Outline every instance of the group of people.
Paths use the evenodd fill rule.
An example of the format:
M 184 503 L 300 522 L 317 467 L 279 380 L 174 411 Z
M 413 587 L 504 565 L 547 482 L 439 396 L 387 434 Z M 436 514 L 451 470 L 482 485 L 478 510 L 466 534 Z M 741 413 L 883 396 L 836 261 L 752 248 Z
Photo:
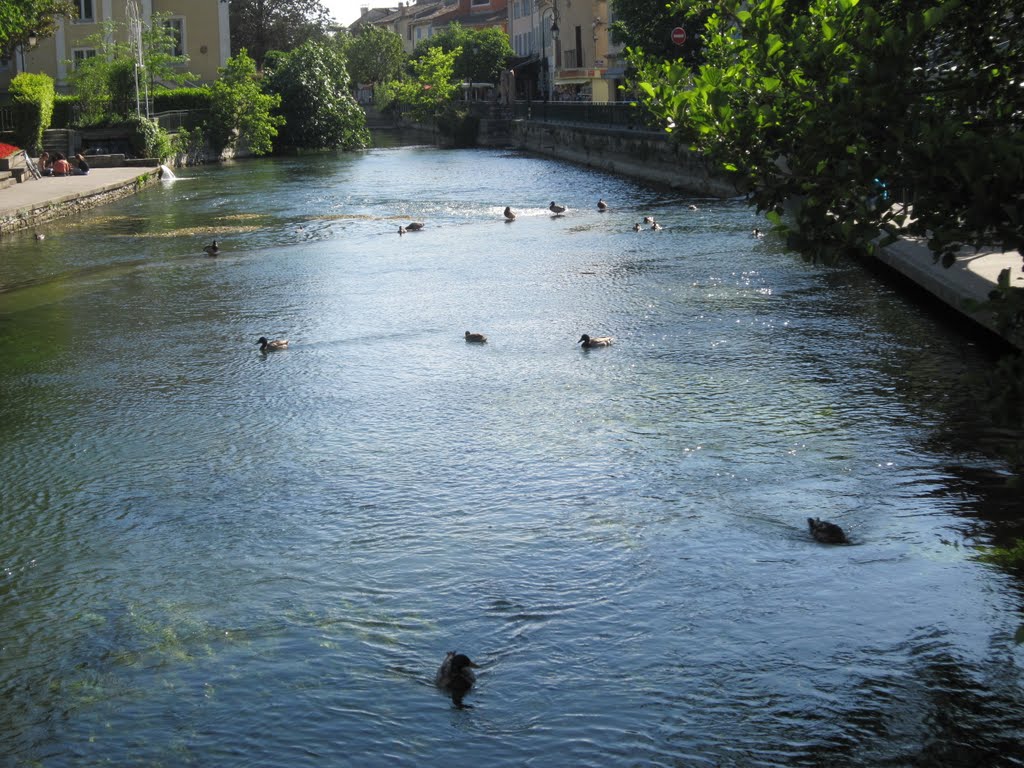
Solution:
M 75 155 L 76 168 L 62 153 L 55 153 L 52 158 L 47 151 L 43 151 L 39 157 L 38 162 L 39 171 L 44 176 L 58 176 L 85 175 L 89 173 L 90 167 L 81 153 Z

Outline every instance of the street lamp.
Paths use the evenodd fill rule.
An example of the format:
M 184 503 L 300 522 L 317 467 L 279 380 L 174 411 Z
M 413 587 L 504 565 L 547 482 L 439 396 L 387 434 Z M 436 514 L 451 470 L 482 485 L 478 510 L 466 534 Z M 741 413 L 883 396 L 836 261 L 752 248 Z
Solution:
M 37 33 L 34 31 L 30 31 L 27 38 L 26 45 L 21 46 L 21 64 L 22 62 L 21 71 L 23 72 L 27 71 L 26 61 L 25 56 L 27 47 L 29 50 L 35 46 L 38 40 Z

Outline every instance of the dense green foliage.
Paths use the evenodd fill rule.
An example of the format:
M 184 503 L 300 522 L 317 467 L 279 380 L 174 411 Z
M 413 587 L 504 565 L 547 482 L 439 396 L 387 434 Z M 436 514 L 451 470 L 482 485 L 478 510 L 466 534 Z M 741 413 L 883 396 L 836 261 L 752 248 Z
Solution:
M 935 5 L 878 0 L 813 0 L 808 3 L 684 0 L 680 7 L 709 15 L 704 32 L 707 63 L 693 71 L 685 62 L 636 58 L 647 78 L 648 105 L 689 140 L 732 172 L 760 209 L 778 213 L 793 202 L 790 235 L 793 246 L 814 250 L 869 249 L 879 230 L 926 237 L 937 254 L 946 258 L 960 246 L 1018 248 L 1024 245 L 1024 199 L 1020 194 L 1024 172 L 1024 116 L 1019 75 L 1024 17 L 1009 0 L 970 5 L 954 0 Z M 913 197 L 913 211 L 890 204 L 906 194 Z
M 446 53 L 458 51 L 454 64 L 453 73 L 454 79 L 460 82 L 474 82 L 497 83 L 503 70 L 507 67 L 509 60 L 514 54 L 507 35 L 499 28 L 473 29 L 465 27 L 454 21 L 445 28 L 419 44 L 414 51 L 413 58 L 418 60 L 423 58 L 431 49 L 439 48 Z
M 268 91 L 281 97 L 280 112 L 285 121 L 279 137 L 279 144 L 288 147 L 306 149 L 351 149 L 365 147 L 369 142 L 369 134 L 365 125 L 365 114 L 353 98 L 345 59 L 339 47 L 333 44 L 310 41 L 278 59 L 268 78 Z
M 129 138 L 133 154 L 138 157 L 155 158 L 162 162 L 172 154 L 172 146 L 169 135 L 153 121 L 143 116 L 137 115 L 129 115 L 123 123 L 130 129 Z
M 234 147 L 240 142 L 256 155 L 266 154 L 271 151 L 280 126 L 284 123 L 284 118 L 272 113 L 281 105 L 281 95 L 264 93 L 254 61 L 243 48 L 237 55 L 230 58 L 225 67 L 220 69 L 220 77 L 210 89 L 210 115 L 207 125 L 207 133 L 213 147 L 219 152 L 228 147 Z
M 446 52 L 438 47 L 429 48 L 418 58 L 412 61 L 413 76 L 408 80 L 390 82 L 377 90 L 377 106 L 383 110 L 391 107 L 406 108 L 411 119 L 422 122 L 429 122 L 439 117 L 453 100 L 457 90 L 454 74 L 455 64 L 462 49 Z
M 13 77 L 9 90 L 9 95 L 13 104 L 17 106 L 15 125 L 15 142 L 33 154 L 41 152 L 43 132 L 50 126 L 54 105 L 55 92 L 53 79 L 45 74 L 21 73 Z
M 366 25 L 357 36 L 345 36 L 339 40 L 345 55 L 352 84 L 373 85 L 399 79 L 408 62 L 400 36 L 388 30 L 372 25 Z
M 211 105 L 211 88 L 205 87 L 186 87 L 171 89 L 158 89 L 152 94 L 153 104 L 153 111 L 157 113 L 176 110 L 208 110 Z
M 687 19 L 684 10 L 663 0 L 612 0 L 615 21 L 609 26 L 612 41 L 648 56 L 664 59 L 682 59 L 691 64 L 699 63 L 702 56 L 701 45 L 704 18 L 698 17 Z M 681 47 L 672 42 L 671 31 L 676 27 L 682 27 L 688 31 L 687 41 Z
M 231 0 L 230 7 L 231 50 L 234 55 L 244 49 L 255 60 L 257 67 L 262 69 L 267 52 L 273 50 L 288 52 L 309 41 L 326 39 L 330 19 L 328 11 L 316 0 Z
M 52 36 L 61 17 L 72 19 L 77 17 L 76 7 L 68 0 L 0 0 L 0 58 L 11 58 L 17 46 L 26 46 L 30 34 L 34 34 L 38 40 Z

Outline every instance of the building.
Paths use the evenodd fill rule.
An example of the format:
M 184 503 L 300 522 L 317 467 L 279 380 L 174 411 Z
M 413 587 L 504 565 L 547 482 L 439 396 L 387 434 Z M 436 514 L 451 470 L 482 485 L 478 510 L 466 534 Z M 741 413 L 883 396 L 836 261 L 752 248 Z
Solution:
M 511 44 L 520 62 L 515 68 L 521 96 L 524 81 L 532 82 L 530 97 L 563 100 L 606 102 L 616 101 L 623 71 L 619 48 L 609 41 L 609 26 L 613 20 L 611 3 L 606 0 L 512 0 L 509 10 L 508 26 Z
M 194 73 L 201 84 L 217 80 L 219 68 L 225 65 L 230 55 L 230 34 L 228 3 L 221 0 L 73 0 L 79 7 L 79 18 L 62 20 L 52 37 L 41 40 L 30 51 L 17 51 L 13 58 L 5 63 L 0 62 L 0 91 L 6 91 L 12 78 L 23 71 L 49 74 L 54 79 L 58 92 L 69 91 L 69 75 L 77 62 L 97 54 L 97 46 L 89 39 L 104 32 L 103 22 L 113 21 L 118 23 L 116 34 L 119 39 L 127 40 L 132 5 L 142 24 L 150 24 L 155 14 L 168 15 L 166 22 L 174 31 L 178 42 L 174 54 L 188 56 L 188 63 L 181 65 L 183 70 Z
M 419 43 L 428 39 L 454 21 L 465 27 L 475 29 L 498 28 L 507 33 L 508 14 L 507 9 L 509 0 L 420 0 L 416 2 L 400 3 L 396 10 L 372 22 L 399 35 L 407 53 L 411 54 Z M 373 14 L 373 10 L 367 10 L 363 16 Z

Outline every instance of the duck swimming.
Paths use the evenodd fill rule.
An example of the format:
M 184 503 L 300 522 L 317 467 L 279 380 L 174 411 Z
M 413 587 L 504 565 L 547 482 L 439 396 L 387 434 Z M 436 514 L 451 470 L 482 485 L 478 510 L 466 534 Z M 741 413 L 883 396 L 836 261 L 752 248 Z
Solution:
M 608 207 L 607 203 L 603 199 L 599 199 L 597 206 L 598 211 L 607 211 Z
M 549 210 L 557 215 L 564 213 L 566 211 L 566 207 L 561 205 L 557 205 L 555 201 L 551 201 L 549 206 Z
M 398 229 L 398 233 L 400 236 L 404 235 L 406 231 L 405 227 L 400 225 Z
M 269 340 L 265 337 L 261 337 L 256 341 L 260 346 L 260 351 L 264 353 L 274 351 L 285 349 L 288 347 L 288 340 Z
M 653 224 L 655 221 L 653 217 L 651 216 L 644 216 L 643 220 L 643 224 Z
M 481 333 L 471 333 L 468 329 L 465 333 L 465 341 L 470 342 L 479 343 L 483 343 L 487 341 L 487 337 Z
M 659 231 L 663 229 L 663 226 L 656 222 L 657 221 L 652 220 L 650 229 L 653 231 Z
M 514 221 L 516 218 L 516 214 L 512 211 L 510 207 L 506 206 L 504 212 L 504 216 L 507 221 Z
M 813 538 L 820 543 L 833 544 L 839 544 L 848 543 L 848 539 L 841 527 L 833 523 L 814 518 L 807 518 L 810 532 Z
M 641 231 L 641 224 L 636 222 L 633 226 L 633 232 L 637 232 Z
M 464 708 L 462 700 L 469 692 L 476 680 L 471 668 L 478 668 L 478 665 L 471 661 L 468 656 L 450 650 L 438 669 L 435 679 L 436 686 L 451 695 L 453 703 L 457 708 Z
M 218 245 L 216 240 L 213 240 L 211 244 L 204 247 L 203 249 L 206 254 L 210 256 L 215 256 L 219 255 L 220 249 Z
M 613 337 L 599 337 L 591 338 L 588 334 L 583 334 L 577 344 L 582 344 L 582 348 L 604 347 L 612 345 L 613 341 Z

